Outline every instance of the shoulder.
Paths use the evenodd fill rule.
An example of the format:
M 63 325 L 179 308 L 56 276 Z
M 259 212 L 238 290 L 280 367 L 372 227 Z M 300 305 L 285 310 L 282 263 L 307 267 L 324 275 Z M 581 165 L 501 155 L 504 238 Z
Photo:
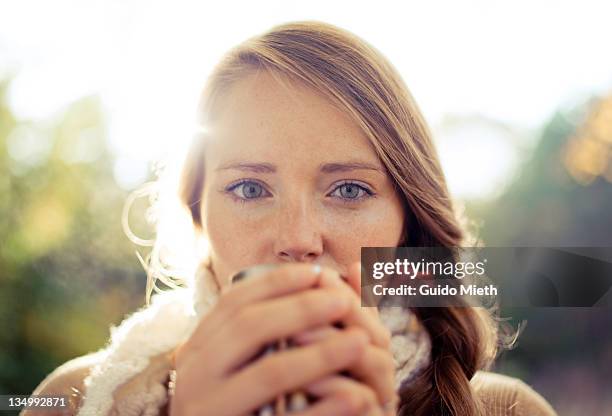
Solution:
M 70 408 L 69 414 L 76 414 L 82 398 L 85 389 L 84 385 L 84 381 L 93 366 L 101 360 L 101 352 L 96 352 L 74 358 L 61 365 L 45 377 L 45 378 L 31 394 L 58 395 L 64 395 L 69 396 Z M 61 414 L 65 415 L 66 411 L 60 411 L 51 413 L 47 411 L 42 412 L 34 410 L 23 410 L 19 416 L 52 416 Z
M 141 414 L 151 414 L 151 409 L 158 411 L 164 416 L 167 412 L 166 404 L 167 398 L 166 387 L 172 365 L 172 352 L 165 352 L 150 358 L 145 368 L 124 382 L 117 385 L 112 394 L 112 402 L 110 414 L 121 414 L 120 409 L 125 408 L 142 410 Z M 59 416 L 76 415 L 83 404 L 86 393 L 85 378 L 90 374 L 91 368 L 105 360 L 104 350 L 72 359 L 58 367 L 41 382 L 32 393 L 42 395 L 64 395 L 69 396 L 69 409 L 50 411 L 23 410 L 19 416 Z
M 472 386 L 484 406 L 484 415 L 508 415 L 519 416 L 523 415 L 544 416 L 556 416 L 556 413 L 552 407 L 543 397 L 527 384 L 519 379 L 499 374 L 488 372 L 480 371 L 475 374 L 471 381 Z

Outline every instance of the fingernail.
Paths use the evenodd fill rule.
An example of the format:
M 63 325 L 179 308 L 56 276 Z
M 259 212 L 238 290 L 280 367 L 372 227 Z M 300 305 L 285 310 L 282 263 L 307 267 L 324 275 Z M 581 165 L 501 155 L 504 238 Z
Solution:
M 258 416 L 274 416 L 275 413 L 273 405 L 269 404 L 261 408 L 258 412 Z
M 300 392 L 295 392 L 290 395 L 289 401 L 289 412 L 296 412 L 304 410 L 308 407 L 308 402 L 306 397 L 304 393 Z

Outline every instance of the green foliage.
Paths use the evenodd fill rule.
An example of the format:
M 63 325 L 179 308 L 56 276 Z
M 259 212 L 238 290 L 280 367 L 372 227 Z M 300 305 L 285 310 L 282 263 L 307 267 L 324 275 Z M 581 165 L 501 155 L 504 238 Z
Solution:
M 98 97 L 90 96 L 73 103 L 49 123 L 16 120 L 7 105 L 6 94 L 8 85 L 6 81 L 0 85 L 0 336 L 0 394 L 28 394 L 54 368 L 69 359 L 102 348 L 109 334 L 109 324 L 118 323 L 125 314 L 143 304 L 145 275 L 134 254 L 134 248 L 123 234 L 120 217 L 126 194 L 113 180 L 112 169 L 113 157 L 106 145 L 105 122 Z
M 543 129 L 537 146 L 529 159 L 524 161 L 519 173 L 508 188 L 498 199 L 484 203 L 467 205 L 470 217 L 481 219 L 483 224 L 479 234 L 487 246 L 612 247 L 612 184 L 601 175 L 587 184 L 578 183 L 567 171 L 565 159 L 577 156 L 568 151 L 568 144 L 584 124 L 584 120 L 576 121 L 576 114 L 593 113 L 593 102 L 585 107 L 578 107 L 570 113 L 556 113 Z M 612 367 L 610 356 L 612 317 L 609 308 L 526 309 L 502 309 L 501 313 L 504 318 L 510 317 L 515 325 L 525 319 L 527 326 L 519 338 L 515 349 L 501 354 L 496 366 L 498 371 L 520 377 L 535 386 L 537 390 L 554 403 L 559 410 L 580 409 L 590 414 L 609 414 L 610 408 L 604 401 Z M 604 140 L 612 145 L 612 137 L 607 136 Z

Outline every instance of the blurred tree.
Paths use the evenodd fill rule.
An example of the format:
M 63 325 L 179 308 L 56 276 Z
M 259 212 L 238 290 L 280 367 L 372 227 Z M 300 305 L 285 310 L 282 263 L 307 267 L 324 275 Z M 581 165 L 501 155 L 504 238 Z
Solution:
M 48 123 L 16 120 L 7 104 L 6 95 L 9 81 L 0 83 L 0 283 L 0 394 L 27 394 L 55 367 L 71 358 L 101 348 L 109 335 L 109 323 L 117 323 L 128 312 L 143 304 L 145 275 L 134 254 L 134 248 L 122 232 L 120 217 L 126 194 L 113 180 L 112 169 L 113 157 L 106 144 L 105 122 L 98 97 L 92 96 L 79 99 Z
M 480 235 L 487 246 L 612 247 L 612 96 L 600 99 L 595 99 L 568 112 L 557 112 L 543 129 L 539 142 L 530 158 L 525 161 L 517 176 L 501 196 L 493 201 L 468 204 L 468 212 L 471 217 L 481 219 Z M 515 322 L 526 319 L 527 327 L 519 338 L 516 348 L 503 354 L 497 362 L 497 370 L 517 376 L 532 384 L 566 414 L 610 414 L 612 404 L 606 401 L 612 365 L 612 315 L 608 308 L 518 309 L 503 308 L 501 316 L 512 317 Z
M 472 217 L 482 219 L 483 227 L 480 233 L 485 242 L 491 246 L 610 246 L 612 242 L 612 137 L 611 127 L 612 97 L 599 100 L 594 100 L 584 107 L 579 107 L 568 113 L 557 112 L 544 128 L 538 144 L 529 160 L 525 161 L 517 176 L 504 193 L 496 200 L 470 205 Z

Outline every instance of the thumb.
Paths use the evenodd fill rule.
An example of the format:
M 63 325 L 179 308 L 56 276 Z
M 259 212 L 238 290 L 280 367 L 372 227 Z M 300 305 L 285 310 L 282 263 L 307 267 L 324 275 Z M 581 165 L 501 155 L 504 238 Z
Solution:
M 362 262 L 358 261 L 351 264 L 348 271 L 347 281 L 353 290 L 361 297 L 361 263 Z
M 361 276 L 361 262 L 357 261 L 350 265 L 347 280 L 349 284 L 358 295 L 361 299 L 362 295 Z M 375 301 L 371 298 L 371 293 L 368 291 L 366 291 L 366 295 L 368 299 L 366 299 L 365 303 L 371 306 L 366 308 L 375 316 L 379 316 L 378 309 L 373 305 L 376 305 Z

